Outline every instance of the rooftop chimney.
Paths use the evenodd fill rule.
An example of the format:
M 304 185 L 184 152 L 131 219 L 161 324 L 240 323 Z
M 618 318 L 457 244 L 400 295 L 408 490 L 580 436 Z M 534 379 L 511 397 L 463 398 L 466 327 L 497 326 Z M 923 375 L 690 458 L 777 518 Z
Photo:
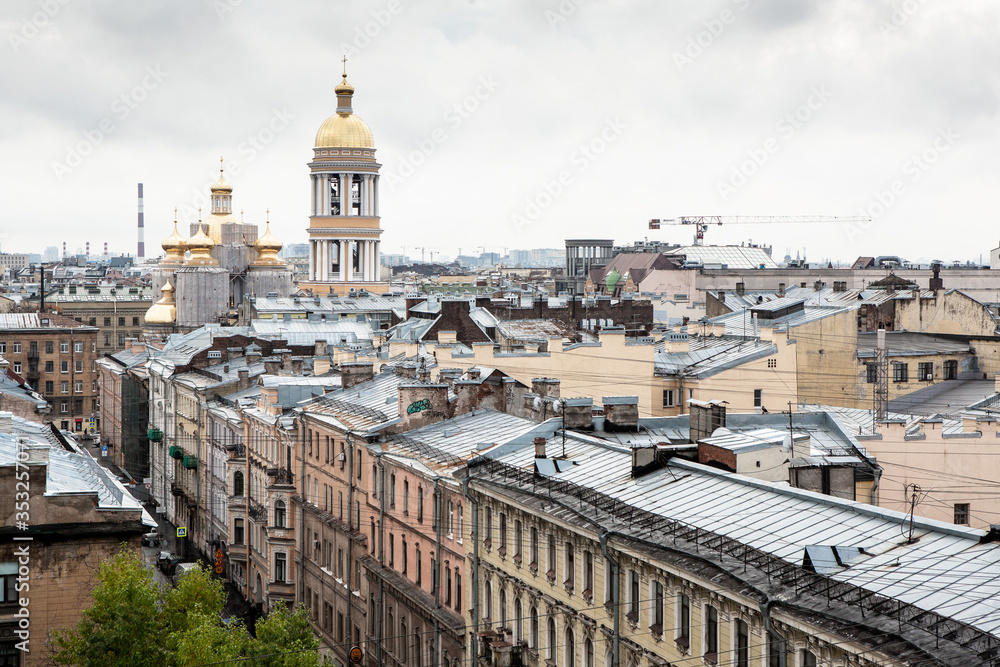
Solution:
M 623 431 L 634 432 L 638 430 L 638 396 L 620 396 L 618 397 L 603 397 L 605 420 L 605 431 Z
M 144 218 L 143 187 L 143 183 L 138 183 L 138 203 L 137 232 L 137 257 L 140 262 L 145 258 L 144 243 Z
M 340 368 L 341 372 L 341 386 L 345 389 L 349 388 L 372 379 L 374 372 L 372 363 L 368 362 L 347 362 L 341 364 Z
M 546 438 L 542 437 L 535 437 L 533 443 L 534 441 L 535 453 L 535 458 L 546 458 Z

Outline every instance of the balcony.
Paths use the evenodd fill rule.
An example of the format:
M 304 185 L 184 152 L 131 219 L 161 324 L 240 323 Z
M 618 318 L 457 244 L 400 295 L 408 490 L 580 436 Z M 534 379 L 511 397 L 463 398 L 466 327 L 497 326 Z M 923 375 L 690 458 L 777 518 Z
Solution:
M 185 496 L 186 492 L 182 485 L 175 481 L 176 482 L 171 482 L 171 494 L 175 496 Z
M 270 582 L 267 584 L 269 596 L 279 597 L 280 598 L 290 600 L 294 600 L 295 594 L 295 586 L 294 582 Z
M 162 441 L 163 433 L 161 429 L 153 427 L 148 429 L 147 434 L 147 439 L 154 442 L 158 442 Z
M 184 456 L 184 451 L 180 446 L 174 445 L 169 447 L 169 456 L 176 460 L 181 460 Z
M 246 454 L 246 448 L 245 444 L 241 443 L 231 443 L 226 445 L 226 449 L 229 454 L 230 458 L 244 458 Z
M 228 558 L 230 561 L 245 562 L 247 559 L 247 547 L 243 544 L 228 544 Z
M 197 456 L 189 455 L 185 454 L 183 457 L 182 464 L 185 469 L 196 469 L 198 464 Z
M 261 503 L 253 499 L 248 499 L 248 512 L 251 520 L 258 522 L 265 522 L 267 518 L 267 510 Z
M 267 474 L 269 478 L 269 484 L 273 486 L 292 486 L 294 483 L 294 475 L 291 470 L 284 468 L 267 468 Z

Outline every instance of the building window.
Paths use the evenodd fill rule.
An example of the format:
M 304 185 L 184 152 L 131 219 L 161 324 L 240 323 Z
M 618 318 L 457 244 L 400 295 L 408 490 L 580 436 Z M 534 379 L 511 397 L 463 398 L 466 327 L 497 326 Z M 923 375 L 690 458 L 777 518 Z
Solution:
M 50 360 L 49 360 L 45 362 L 44 368 L 46 373 L 53 373 L 54 371 L 54 362 Z
M 13 604 L 18 602 L 18 596 L 16 590 L 16 586 L 18 565 L 15 561 L 0 563 L 0 604 Z M 10 664 L 18 664 L 16 661 Z
M 275 573 L 274 580 L 278 583 L 284 583 L 286 580 L 286 554 L 280 552 L 275 554 Z
M 523 641 L 523 618 L 521 602 L 519 598 L 515 598 L 514 605 L 514 639 L 517 644 Z
M 61 361 L 61 373 L 68 373 L 69 371 L 69 362 L 64 360 L 65 361 Z
M 514 543 L 514 558 L 519 566 L 523 557 L 522 554 L 522 544 L 523 538 L 522 525 L 520 520 L 515 520 Z
M 945 380 L 958 380 L 958 360 L 947 360 L 943 362 L 943 376 Z
M 461 611 L 462 603 L 462 579 L 458 566 L 455 569 L 455 607 L 456 611 Z
M 78 380 L 74 382 L 74 393 L 78 394 L 83 393 L 83 382 L 82 380 Z
M 893 382 L 902 383 L 908 382 L 908 364 L 900 362 L 893 362 L 892 366 L 893 368 Z
M 76 361 L 75 362 L 75 373 L 82 373 L 83 371 L 83 362 L 82 360 L 78 360 Z
M 483 535 L 484 537 L 483 542 L 488 551 L 492 546 L 492 513 L 490 507 L 484 507 Z
M 109 347 L 110 345 L 111 347 L 111 334 L 109 333 L 105 333 L 104 336 L 104 345 Z
M 550 617 L 547 625 L 548 629 L 547 636 L 547 649 L 548 660 L 553 661 L 557 660 L 556 659 L 557 639 L 556 626 L 554 619 Z
M 530 647 L 537 651 L 539 647 L 539 620 L 537 607 L 532 606 L 530 612 L 530 634 L 529 632 Z
M 929 381 L 933 380 L 933 362 L 922 362 L 918 364 L 918 381 Z
M 613 569 L 610 561 L 605 560 L 605 570 L 604 574 L 605 592 L 604 601 L 606 606 L 607 605 L 613 604 L 615 578 Z
M 419 543 L 415 545 L 415 564 L 416 568 L 415 575 L 415 582 L 419 587 L 422 583 L 422 555 Z M 448 599 L 445 604 L 450 604 L 451 584 L 450 577 L 448 580 Z
M 234 472 L 233 483 L 233 496 L 243 496 L 244 492 L 244 474 L 240 471 Z
M 654 582 L 653 587 L 653 607 L 651 617 L 651 625 L 650 629 L 653 634 L 662 636 L 663 628 L 664 591 L 663 586 L 660 582 Z
M 564 584 L 567 589 L 572 590 L 574 586 L 575 574 L 575 553 L 573 544 L 567 541 L 565 549 L 564 570 L 565 581 Z
M 111 318 L 109 317 L 105 317 L 103 320 L 104 324 L 102 325 L 107 326 L 111 326 Z
M 393 472 L 390 476 L 390 507 L 395 507 L 396 501 L 396 492 L 395 475 Z
M 45 392 L 46 394 L 50 394 L 54 393 L 54 382 L 52 381 L 46 381 L 45 384 Z
M 378 477 L 377 472 L 377 465 L 373 463 L 372 468 L 371 478 L 372 492 L 372 499 L 378 499 L 377 484 Z
M 0 342 L 0 354 L 6 353 L 6 343 L 4 342 Z
M 718 663 L 718 640 L 719 636 L 718 619 L 718 610 L 709 604 L 706 608 L 705 635 L 705 660 L 712 663 Z
M 275 527 L 282 528 L 286 527 L 286 506 L 283 500 L 276 500 L 274 506 L 274 523 Z
M 817 659 L 815 655 L 811 652 L 807 650 L 802 651 L 801 667 L 817 667 Z
M 584 667 L 595 667 L 594 656 L 594 646 L 592 640 L 588 638 L 585 640 L 584 649 Z
M 78 341 L 74 342 L 74 352 L 77 353 L 82 353 L 83 351 L 83 342 L 81 341 Z
M 639 573 L 635 570 L 629 570 L 629 604 L 627 616 L 628 620 L 634 623 L 638 623 L 639 608 L 640 588 Z
M 395 551 L 394 542 L 394 534 L 390 532 L 389 539 L 389 566 L 393 568 L 394 562 L 394 555 Z
M 346 456 L 345 447 L 344 443 L 341 443 L 340 453 L 339 457 L 340 465 L 340 470 L 344 471 L 346 467 Z
M 448 503 L 448 508 L 447 531 L 448 537 L 453 537 L 454 521 L 454 505 L 453 501 L 449 500 Z
M 675 403 L 675 393 L 673 389 L 664 389 L 662 393 L 662 407 L 667 408 L 674 407 Z
M 584 551 L 584 568 L 583 595 L 588 598 L 593 598 L 593 593 L 594 581 L 593 554 L 591 551 Z
M 754 408 L 763 408 L 763 389 L 754 389 Z
M 235 518 L 233 528 L 233 544 L 240 545 L 244 545 L 244 519 L 240 518 Z
M 60 341 L 60 352 L 63 353 L 68 353 L 69 351 L 69 342 L 67 341 Z
M 409 485 L 408 480 L 404 480 L 403 485 L 403 514 L 408 516 L 409 508 Z
M 13 369 L 14 373 L 19 374 L 21 373 L 21 362 L 14 362 L 13 365 Z
M 125 321 L 126 323 L 125 317 L 119 317 L 118 320 L 118 326 L 125 326 Z
M 20 342 L 16 342 L 12 343 L 12 353 L 15 354 L 21 353 L 22 349 L 22 346 Z
M 132 320 L 132 326 L 138 326 L 140 325 L 139 318 L 140 317 L 133 317 Z
M 735 622 L 735 667 L 749 667 L 749 629 L 747 623 L 742 620 L 738 619 Z
M 547 560 L 547 568 L 546 575 L 550 578 L 555 578 L 556 574 L 556 539 L 554 533 L 549 533 L 548 537 Z
M 54 346 L 53 341 L 45 341 L 45 350 L 46 354 L 53 354 L 54 348 Z
M 375 520 L 374 516 L 371 517 L 370 534 L 371 534 L 370 543 L 371 553 L 375 555 L 376 539 L 376 529 Z
M 458 515 L 457 540 L 461 543 L 463 539 L 464 533 L 464 506 L 460 504 L 457 509 Z
M 505 513 L 501 513 L 499 516 L 499 549 L 498 553 L 502 556 L 506 556 L 507 550 L 507 518 Z
M 866 363 L 866 382 L 870 384 L 876 383 L 878 378 L 878 364 L 874 363 Z
M 576 649 L 574 633 L 571 628 L 567 627 L 565 631 L 565 643 L 564 647 L 565 667 L 576 667 L 575 656 L 575 647 Z
M 484 624 L 488 626 L 490 625 L 492 617 L 492 589 L 491 582 L 487 581 L 484 584 L 483 610 L 482 611 Z
M 781 667 L 782 661 L 782 641 L 768 634 L 767 653 L 767 667 Z
M 424 495 L 423 489 L 422 485 L 418 484 L 417 505 L 417 521 L 422 523 L 423 519 Z
M 69 412 L 68 406 L 68 402 L 66 401 L 61 401 L 60 406 L 60 413 L 65 414 Z
M 968 525 L 970 518 L 970 504 L 966 503 L 956 503 L 954 506 L 954 523 L 961 525 Z
M 677 626 L 677 635 L 676 642 L 685 653 L 690 647 L 691 617 L 690 608 L 690 597 L 684 593 L 678 595 L 677 615 L 678 613 Z

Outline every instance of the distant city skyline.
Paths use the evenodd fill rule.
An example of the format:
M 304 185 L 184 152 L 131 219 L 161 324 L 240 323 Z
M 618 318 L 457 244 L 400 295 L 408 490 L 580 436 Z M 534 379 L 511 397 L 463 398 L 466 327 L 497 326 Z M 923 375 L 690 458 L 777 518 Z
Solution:
M 273 232 L 285 243 L 305 242 L 308 219 L 308 163 L 316 129 L 336 106 L 333 92 L 345 53 L 356 113 L 372 127 L 383 176 L 381 210 L 385 253 L 413 253 L 417 247 L 452 256 L 519 248 L 561 247 L 564 238 L 613 237 L 621 245 L 646 238 L 687 245 L 691 228 L 647 229 L 647 219 L 705 214 L 872 216 L 872 225 L 769 225 L 710 229 L 707 243 L 765 242 L 780 256 L 804 247 L 813 261 L 850 261 L 858 255 L 894 254 L 910 259 L 978 260 L 999 243 L 988 203 L 998 174 L 1000 80 L 986 75 L 1000 51 L 990 27 L 1000 19 L 1000 7 L 982 0 L 956 5 L 831 0 L 822 3 L 730 1 L 658 3 L 515 2 L 497 6 L 473 1 L 459 7 L 413 6 L 399 0 L 350 7 L 309 0 L 279 7 L 254 0 L 174 5 L 55 5 L 47 15 L 35 1 L 15 0 L 0 7 L 0 25 L 7 37 L 0 78 L 5 89 L 0 240 L 5 251 L 41 253 L 47 246 L 94 247 L 135 254 L 137 182 L 144 182 L 147 256 L 156 256 L 178 208 L 182 228 L 196 219 L 223 155 L 237 210 L 259 225 L 269 208 Z

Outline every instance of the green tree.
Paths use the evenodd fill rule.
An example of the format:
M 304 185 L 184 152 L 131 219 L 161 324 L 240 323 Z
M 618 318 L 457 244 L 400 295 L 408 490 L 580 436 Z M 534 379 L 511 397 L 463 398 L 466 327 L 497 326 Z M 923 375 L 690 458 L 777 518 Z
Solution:
M 143 566 L 141 554 L 127 549 L 123 549 L 113 557 L 101 563 L 97 575 L 98 583 L 92 594 L 93 606 L 83 611 L 77 627 L 54 631 L 53 642 L 56 649 L 54 659 L 58 664 L 75 665 L 82 667 L 153 667 L 165 664 L 164 648 L 160 641 L 160 617 L 158 607 L 158 593 L 150 572 Z
M 319 653 L 319 641 L 311 628 L 307 611 L 303 606 L 293 613 L 283 602 L 279 602 L 265 619 L 258 621 L 256 628 L 256 640 L 250 643 L 247 655 L 254 658 L 251 664 L 261 667 L 315 667 L 329 663 L 323 660 Z
M 188 667 L 210 663 L 226 663 L 231 661 L 239 665 L 251 665 L 251 662 L 236 662 L 246 655 L 248 642 L 252 641 L 244 627 L 237 623 L 227 625 L 220 622 L 218 617 L 196 613 L 187 614 L 187 630 L 170 634 L 172 647 L 172 664 L 178 667 Z

